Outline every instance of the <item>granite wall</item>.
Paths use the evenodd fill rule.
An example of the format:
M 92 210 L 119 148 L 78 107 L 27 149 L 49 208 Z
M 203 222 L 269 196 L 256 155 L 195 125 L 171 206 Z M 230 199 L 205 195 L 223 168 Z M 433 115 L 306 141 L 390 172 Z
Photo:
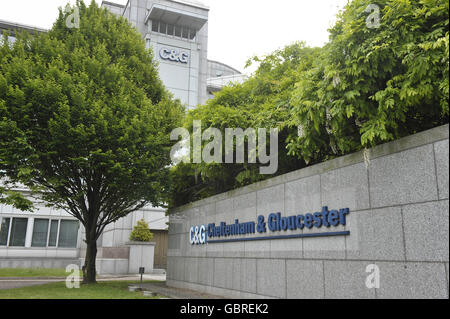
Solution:
M 366 152 L 352 154 L 178 208 L 171 211 L 170 221 L 167 282 L 169 286 L 191 289 L 232 298 L 449 298 L 449 125 L 440 127 L 376 147 Z M 331 209 L 350 208 L 346 226 L 341 225 L 332 231 L 350 231 L 350 235 L 345 236 L 249 241 L 190 245 L 189 234 L 191 226 L 226 223 L 231 224 L 238 218 L 241 222 L 256 221 L 258 216 L 280 212 L 285 216 L 320 211 L 324 205 Z M 368 265 L 376 265 L 379 270 L 379 288 L 367 288 L 366 279 L 374 273 L 366 272 Z M 287 232 L 291 234 L 304 234 L 330 231 L 326 227 L 319 229 L 305 229 Z M 259 234 L 247 234 L 238 238 L 253 238 Z M 268 233 L 264 236 L 275 236 L 281 233 Z

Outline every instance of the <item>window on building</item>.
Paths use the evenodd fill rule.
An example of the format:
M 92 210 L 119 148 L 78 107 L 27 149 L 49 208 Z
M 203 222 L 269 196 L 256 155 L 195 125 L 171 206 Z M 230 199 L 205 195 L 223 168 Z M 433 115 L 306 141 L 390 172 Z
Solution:
M 188 39 L 189 37 L 189 29 L 187 28 L 182 28 L 182 38 Z
M 1 218 L 0 231 L 0 246 L 6 246 L 8 243 L 8 238 L 10 223 L 10 218 Z
M 50 247 L 73 248 L 77 248 L 77 243 L 79 226 L 79 222 L 75 220 L 53 220 L 36 218 L 32 228 L 31 247 Z M 2 217 L 4 218 L 0 218 L 0 246 L 25 247 L 28 224 L 28 218 Z
M 174 29 L 175 29 L 174 25 L 168 24 L 167 33 L 169 35 L 173 36 L 174 34 Z
M 79 225 L 78 221 L 68 220 L 61 220 L 60 227 L 58 243 L 58 247 L 67 248 L 76 248 L 77 244 L 78 230 Z
M 167 34 L 167 24 L 163 22 L 160 22 L 159 29 L 159 33 L 166 34 Z
M 46 247 L 47 245 L 47 241 L 49 225 L 49 220 L 47 219 L 35 219 L 34 222 L 33 231 L 32 242 L 31 246 L 34 247 Z
M 57 220 L 53 220 L 51 221 L 50 230 L 48 244 L 49 247 L 56 247 L 57 243 L 58 231 L 59 221 Z
M 9 246 L 16 247 L 23 247 L 25 246 L 25 242 L 27 229 L 28 219 L 26 218 L 13 218 L 12 221 L 10 236 L 9 241 Z
M 149 23 L 149 30 L 151 27 L 151 31 L 176 37 L 181 38 L 192 40 L 196 39 L 196 31 L 191 29 L 187 27 L 178 26 L 159 21 L 154 21 L 152 20 L 150 25 Z
M 179 26 L 175 26 L 175 37 L 181 37 L 181 27 Z
M 155 32 L 159 32 L 159 25 L 158 21 L 152 21 L 152 31 Z

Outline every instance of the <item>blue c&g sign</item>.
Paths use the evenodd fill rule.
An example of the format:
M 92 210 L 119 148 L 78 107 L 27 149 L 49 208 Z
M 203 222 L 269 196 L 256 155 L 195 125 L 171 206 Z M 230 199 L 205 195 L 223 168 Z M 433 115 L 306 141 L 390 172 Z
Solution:
M 269 240 L 294 238 L 317 237 L 340 236 L 350 235 L 350 231 L 312 233 L 294 234 L 285 234 L 278 236 L 274 236 L 250 237 L 226 239 L 230 237 L 242 236 L 248 234 L 263 234 L 269 232 L 282 232 L 327 227 L 327 228 L 336 227 L 340 225 L 345 226 L 347 216 L 350 212 L 349 208 L 328 211 L 328 207 L 323 207 L 321 212 L 310 214 L 282 217 L 281 213 L 270 214 L 266 220 L 262 214 L 258 217 L 257 222 L 252 222 L 240 223 L 237 218 L 234 224 L 227 224 L 223 221 L 217 227 L 214 223 L 207 225 L 195 226 L 190 229 L 190 240 L 191 244 L 219 243 L 246 241 Z
M 204 225 L 200 226 L 191 227 L 190 232 L 190 241 L 191 245 L 205 244 L 206 242 L 206 229 Z

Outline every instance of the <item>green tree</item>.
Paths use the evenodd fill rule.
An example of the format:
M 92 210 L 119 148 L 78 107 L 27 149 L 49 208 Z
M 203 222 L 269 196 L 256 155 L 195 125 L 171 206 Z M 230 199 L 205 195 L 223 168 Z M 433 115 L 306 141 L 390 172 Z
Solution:
M 254 128 L 279 129 L 279 164 L 276 176 L 307 166 L 302 158 L 289 156 L 285 141 L 291 134 L 297 134 L 298 129 L 291 121 L 291 114 L 292 96 L 299 75 L 305 70 L 309 70 L 320 54 L 321 48 L 307 48 L 304 43 L 298 42 L 263 57 L 253 57 L 247 64 L 258 63 L 258 68 L 254 75 L 243 83 L 230 85 L 217 93 L 213 99 L 189 112 L 185 120 L 185 127 L 192 133 L 194 120 L 202 120 L 202 132 L 209 128 L 217 128 L 222 132 L 223 158 L 222 163 L 180 164 L 172 169 L 172 199 L 171 206 L 177 206 L 265 179 L 274 177 L 270 175 L 263 175 L 259 173 L 260 164 L 253 164 L 246 161 L 242 164 L 225 164 L 225 129 L 230 128 Z M 245 159 L 249 158 L 245 144 Z M 236 140 L 233 147 L 236 149 Z
M 150 231 L 148 223 L 143 219 L 138 221 L 136 226 L 134 226 L 133 230 L 130 235 L 130 239 L 131 241 L 144 242 L 150 242 L 153 238 L 153 233 Z
M 80 27 L 70 29 L 64 24 L 69 14 L 61 12 L 50 32 L 32 37 L 22 34 L 12 46 L 4 42 L 0 49 L 0 176 L 7 184 L 2 186 L 4 192 L 14 185 L 23 184 L 51 206 L 64 210 L 79 220 L 85 228 L 87 249 L 84 271 L 84 283 L 96 283 L 95 263 L 97 250 L 97 240 L 107 225 L 149 204 L 159 206 L 166 202 L 171 147 L 170 132 L 181 123 L 183 109 L 178 101 L 174 101 L 159 79 L 152 52 L 146 49 L 140 34 L 123 18 L 119 18 L 98 7 L 93 0 L 90 6 L 77 2 L 80 14 Z M 17 193 L 7 193 L 2 200 L 21 204 L 26 199 L 13 200 Z
M 254 58 L 250 61 L 259 63 L 258 69 L 250 79 L 243 83 L 227 87 L 206 104 L 189 113 L 185 126 L 192 129 L 192 120 L 202 120 L 202 129 L 213 127 L 219 128 L 223 133 L 225 128 L 241 127 L 266 128 L 279 127 L 279 175 L 284 173 L 448 123 L 449 115 L 449 6 L 448 0 L 354 0 L 349 2 L 338 16 L 337 23 L 330 30 L 330 41 L 323 48 L 309 48 L 300 43 L 290 45 L 263 58 Z M 256 164 L 203 164 L 181 164 L 172 169 L 173 187 L 172 205 L 176 206 L 249 184 L 272 176 L 260 176 Z M 369 10 L 375 3 L 379 9 L 380 24 L 374 28 L 368 21 L 370 15 L 374 13 Z
M 293 98 L 294 104 L 291 112 L 294 124 L 301 126 L 304 133 L 302 136 L 292 136 L 287 143 L 291 153 L 312 160 L 322 160 L 322 154 L 318 154 L 318 150 L 327 150 L 328 156 L 337 156 L 412 134 L 437 126 L 448 123 L 449 81 L 449 4 L 447 0 L 376 0 L 352 0 L 339 15 L 336 25 L 330 30 L 330 42 L 324 47 L 321 58 L 317 61 L 314 68 L 301 74 Z M 380 24 L 376 28 L 366 24 L 371 12 L 365 9 L 371 4 L 376 4 L 380 10 Z

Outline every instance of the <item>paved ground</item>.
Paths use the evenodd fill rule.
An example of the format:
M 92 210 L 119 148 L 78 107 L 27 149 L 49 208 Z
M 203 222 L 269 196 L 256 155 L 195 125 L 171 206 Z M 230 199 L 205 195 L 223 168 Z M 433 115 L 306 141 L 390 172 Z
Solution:
M 166 286 L 165 282 L 160 282 L 162 283 L 158 283 L 144 284 L 142 286 L 143 290 L 150 291 L 159 295 L 166 296 L 172 299 L 223 299 L 224 297 L 206 294 L 201 293 L 185 289 L 174 288 Z M 136 285 L 139 286 L 141 285 Z
M 39 279 L 29 278 L 31 279 L 17 278 L 13 279 L 13 278 L 4 278 L 0 279 L 0 290 L 19 288 L 31 286 L 47 284 L 47 283 L 64 281 L 64 279 Z

